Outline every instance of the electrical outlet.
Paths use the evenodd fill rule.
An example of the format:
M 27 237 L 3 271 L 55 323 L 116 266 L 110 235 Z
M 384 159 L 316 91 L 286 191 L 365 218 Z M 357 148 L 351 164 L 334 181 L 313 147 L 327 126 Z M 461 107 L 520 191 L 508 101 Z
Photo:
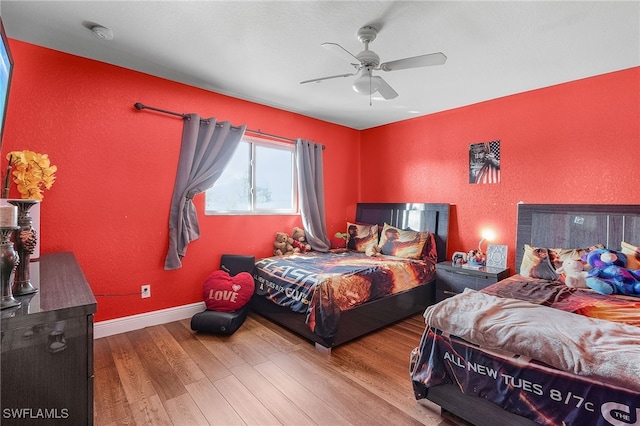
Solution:
M 141 288 L 141 297 L 144 298 L 148 298 L 151 296 L 150 289 L 150 285 L 142 285 Z

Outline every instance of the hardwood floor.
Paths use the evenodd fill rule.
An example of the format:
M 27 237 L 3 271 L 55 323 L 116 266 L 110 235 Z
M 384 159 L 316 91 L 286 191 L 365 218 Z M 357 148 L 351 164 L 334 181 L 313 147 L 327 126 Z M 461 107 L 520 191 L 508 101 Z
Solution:
M 439 416 L 439 409 L 427 400 L 415 401 L 408 371 L 410 351 L 418 345 L 424 326 L 423 318 L 419 314 L 389 327 L 333 349 L 331 355 L 323 355 L 308 341 L 283 329 L 253 312 L 233 336 L 219 336 L 193 332 L 188 319 L 98 339 L 94 343 L 94 419 L 96 425 L 280 425 L 337 425 L 342 424 L 365 425 L 456 425 L 464 423 Z

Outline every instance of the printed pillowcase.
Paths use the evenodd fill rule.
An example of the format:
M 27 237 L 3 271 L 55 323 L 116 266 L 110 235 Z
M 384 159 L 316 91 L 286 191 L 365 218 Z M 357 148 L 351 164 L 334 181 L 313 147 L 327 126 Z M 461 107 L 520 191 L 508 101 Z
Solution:
M 564 260 L 569 259 L 580 259 L 583 263 L 586 271 L 590 266 L 582 260 L 583 256 L 593 249 L 600 248 L 605 248 L 601 243 L 588 248 L 580 248 L 572 249 L 535 247 L 525 244 L 523 258 L 519 274 L 528 277 L 550 280 L 558 280 L 560 276 L 556 271 L 561 268 Z
M 640 270 L 640 247 L 637 247 L 629 243 L 623 241 L 621 244 L 622 253 L 626 255 L 627 259 L 627 269 Z
M 421 255 L 421 259 L 426 260 L 430 260 L 436 264 L 438 256 L 435 238 L 433 232 L 423 232 L 423 234 L 428 234 L 428 238 L 424 247 Z
M 373 225 L 347 222 L 347 249 L 363 253 L 367 251 L 367 249 L 372 247 L 378 244 L 378 224 Z
M 379 244 L 382 254 L 399 257 L 413 259 L 421 259 L 423 254 L 423 250 L 430 237 L 430 232 L 420 232 L 409 230 L 403 230 L 392 226 L 385 223 L 381 235 Z

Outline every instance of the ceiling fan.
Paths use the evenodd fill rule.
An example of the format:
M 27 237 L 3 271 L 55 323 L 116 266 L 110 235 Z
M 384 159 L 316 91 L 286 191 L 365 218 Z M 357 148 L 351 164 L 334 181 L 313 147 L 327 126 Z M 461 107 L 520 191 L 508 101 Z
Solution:
M 373 93 L 378 92 L 383 98 L 388 100 L 397 97 L 398 93 L 380 76 L 373 75 L 373 71 L 391 71 L 437 65 L 443 65 L 446 61 L 447 57 L 441 52 L 422 55 L 381 63 L 379 57 L 376 53 L 369 49 L 369 43 L 373 41 L 376 37 L 378 32 L 376 28 L 369 26 L 364 26 L 357 31 L 358 40 L 364 44 L 364 50 L 355 55 L 337 43 L 325 42 L 321 46 L 335 46 L 341 49 L 359 62 L 350 64 L 355 67 L 355 72 L 317 78 L 303 81 L 299 84 L 304 84 L 314 82 L 319 82 L 331 79 L 361 75 L 353 82 L 353 89 L 359 93 L 371 96 Z

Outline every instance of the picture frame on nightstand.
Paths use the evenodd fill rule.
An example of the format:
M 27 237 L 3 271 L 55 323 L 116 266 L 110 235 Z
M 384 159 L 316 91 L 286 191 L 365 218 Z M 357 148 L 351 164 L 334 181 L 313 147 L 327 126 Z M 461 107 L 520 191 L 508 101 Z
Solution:
M 486 266 L 492 268 L 496 268 L 505 269 L 507 266 L 507 252 L 508 246 L 504 245 L 488 244 L 487 248 L 486 259 Z

